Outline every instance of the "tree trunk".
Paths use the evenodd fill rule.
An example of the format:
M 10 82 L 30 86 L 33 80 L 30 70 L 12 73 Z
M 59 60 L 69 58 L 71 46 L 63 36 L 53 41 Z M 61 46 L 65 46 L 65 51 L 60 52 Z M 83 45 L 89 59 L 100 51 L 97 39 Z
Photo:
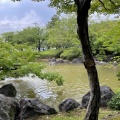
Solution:
M 83 59 L 84 65 L 87 70 L 89 80 L 90 88 L 90 97 L 89 104 L 87 108 L 87 112 L 85 117 L 84 120 L 98 120 L 99 107 L 100 103 L 100 88 L 98 76 L 95 64 L 93 57 L 91 48 L 89 40 L 88 29 L 88 11 L 90 7 L 90 4 L 91 0 L 74 0 L 76 4 L 77 8 L 77 16 L 78 32 L 77 30 L 79 38 L 81 42 L 83 55 Z
M 39 39 L 38 44 L 38 51 L 41 51 L 41 41 Z

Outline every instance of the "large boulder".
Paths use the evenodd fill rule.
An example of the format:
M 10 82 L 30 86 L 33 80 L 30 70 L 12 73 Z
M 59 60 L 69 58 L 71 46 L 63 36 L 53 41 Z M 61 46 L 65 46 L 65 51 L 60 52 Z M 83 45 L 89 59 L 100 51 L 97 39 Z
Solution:
M 64 63 L 70 63 L 70 61 L 68 60 L 63 60 Z
M 57 63 L 64 63 L 63 59 L 59 58 L 61 59 L 57 59 L 56 62 Z
M 20 112 L 19 116 L 20 120 L 21 120 L 32 117 L 36 116 L 40 115 L 38 116 L 42 115 L 46 115 L 57 114 L 56 110 L 55 109 L 50 107 L 47 105 L 46 105 L 39 101 L 39 99 L 35 98 L 36 99 L 28 98 L 23 98 L 25 99 L 21 99 L 20 104 Z
M 115 93 L 112 91 L 110 87 L 106 86 L 102 86 L 100 87 L 101 93 L 101 105 L 100 103 L 101 107 L 106 107 L 108 102 L 109 102 Z
M 110 87 L 106 86 L 102 86 L 100 87 L 101 95 L 101 100 L 100 107 L 107 107 L 107 104 L 111 99 L 114 94 L 114 93 L 111 89 Z M 81 106 L 82 107 L 88 108 L 87 107 L 89 102 L 90 96 L 90 91 L 82 97 Z
M 80 105 L 78 102 L 71 98 L 67 98 L 69 99 L 66 99 L 59 104 L 59 111 L 64 112 L 66 112 L 79 107 Z
M 49 59 L 48 62 L 56 62 L 56 58 L 51 58 L 53 59 Z
M 18 119 L 16 118 L 18 114 L 19 110 L 19 106 L 17 100 L 14 98 L 7 97 L 1 94 L 0 95 L 0 120 L 14 120 Z
M 53 58 L 48 60 L 49 61 L 49 65 L 55 65 L 56 63 L 56 58 Z
M 72 63 L 82 63 L 82 59 L 78 58 L 74 58 L 72 61 Z
M 2 94 L 8 97 L 15 97 L 17 92 L 15 86 L 14 88 L 13 84 L 10 83 L 10 84 L 3 85 L 0 89 L 0 94 Z

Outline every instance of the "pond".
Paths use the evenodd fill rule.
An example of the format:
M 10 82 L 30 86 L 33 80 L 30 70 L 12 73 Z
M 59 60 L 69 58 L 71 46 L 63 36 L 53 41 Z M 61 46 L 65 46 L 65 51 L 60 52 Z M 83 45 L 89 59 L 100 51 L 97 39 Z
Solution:
M 17 93 L 17 98 L 29 97 L 32 98 L 36 97 L 43 101 L 45 103 L 57 109 L 57 107 L 61 101 L 65 99 L 66 98 L 72 98 L 80 102 L 83 95 L 89 91 L 89 86 L 87 74 L 86 70 L 83 65 L 84 64 L 57 64 L 55 65 L 47 65 L 46 69 L 44 70 L 49 71 L 58 72 L 62 75 L 63 75 L 65 81 L 63 86 L 56 86 L 58 85 L 54 82 L 48 82 L 44 80 L 42 80 L 37 77 L 33 78 L 32 76 L 28 77 L 20 78 L 16 80 L 17 79 L 7 79 L 4 81 L 0 81 L 0 87 L 5 84 L 9 83 L 13 83 L 15 86 L 18 92 Z M 101 86 L 106 85 L 112 88 L 112 90 L 116 92 L 120 87 L 120 81 L 117 80 L 116 74 L 120 68 L 120 67 L 115 66 L 111 66 L 107 64 L 102 64 L 104 65 L 97 65 L 97 67 L 100 83 Z

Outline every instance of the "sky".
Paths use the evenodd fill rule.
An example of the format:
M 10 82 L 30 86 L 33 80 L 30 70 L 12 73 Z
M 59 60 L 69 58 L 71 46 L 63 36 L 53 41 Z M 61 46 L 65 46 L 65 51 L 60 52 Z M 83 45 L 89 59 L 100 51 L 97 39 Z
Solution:
M 35 26 L 35 22 L 36 23 L 41 26 L 45 26 L 46 23 L 51 20 L 52 16 L 56 14 L 56 10 L 53 8 L 48 8 L 49 0 L 47 0 L 43 2 L 34 2 L 31 0 L 23 0 L 20 2 L 13 2 L 10 0 L 0 0 L 0 33 L 14 31 L 22 30 L 22 29 L 27 27 L 30 26 Z
M 56 12 L 55 8 L 48 8 L 49 0 L 45 0 L 44 2 L 34 2 L 31 0 L 23 0 L 20 2 L 13 2 L 10 0 L 0 0 L 0 34 L 6 32 L 15 31 L 19 31 L 29 26 L 35 26 L 35 22 L 36 23 L 41 26 L 45 26 L 46 23 L 51 20 L 52 16 L 56 14 Z M 105 20 L 106 19 L 113 19 L 113 15 L 111 16 L 105 15 L 107 16 L 103 15 L 98 16 L 97 13 L 96 13 L 91 16 L 91 18 L 95 21 L 100 21 L 101 19 Z

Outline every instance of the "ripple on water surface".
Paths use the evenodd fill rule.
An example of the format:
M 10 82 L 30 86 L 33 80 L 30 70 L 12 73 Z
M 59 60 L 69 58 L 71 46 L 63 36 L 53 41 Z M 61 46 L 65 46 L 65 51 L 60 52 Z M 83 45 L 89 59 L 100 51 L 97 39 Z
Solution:
M 33 98 L 37 97 L 43 101 L 47 104 L 52 106 L 56 108 L 60 102 L 66 98 L 72 98 L 80 102 L 81 99 L 83 95 L 89 91 L 89 86 L 87 74 L 85 69 L 83 65 L 77 64 L 57 64 L 59 65 L 47 66 L 48 67 L 44 70 L 47 71 L 54 72 L 56 71 L 60 73 L 64 77 L 65 81 L 63 86 L 56 86 L 58 85 L 54 82 L 51 82 L 51 83 L 45 80 L 42 80 L 37 77 L 35 77 L 33 78 L 32 76 L 20 78 L 18 79 L 7 79 L 4 81 L 0 81 L 0 87 L 5 84 L 9 83 L 13 83 L 15 86 L 18 92 L 17 93 L 17 97 L 19 98 L 28 97 Z M 107 67 L 104 65 L 98 65 L 97 67 L 99 76 L 100 84 L 102 85 L 106 85 L 110 87 L 115 91 L 117 91 L 120 87 L 120 82 L 117 80 L 116 73 L 120 70 L 119 67 Z

